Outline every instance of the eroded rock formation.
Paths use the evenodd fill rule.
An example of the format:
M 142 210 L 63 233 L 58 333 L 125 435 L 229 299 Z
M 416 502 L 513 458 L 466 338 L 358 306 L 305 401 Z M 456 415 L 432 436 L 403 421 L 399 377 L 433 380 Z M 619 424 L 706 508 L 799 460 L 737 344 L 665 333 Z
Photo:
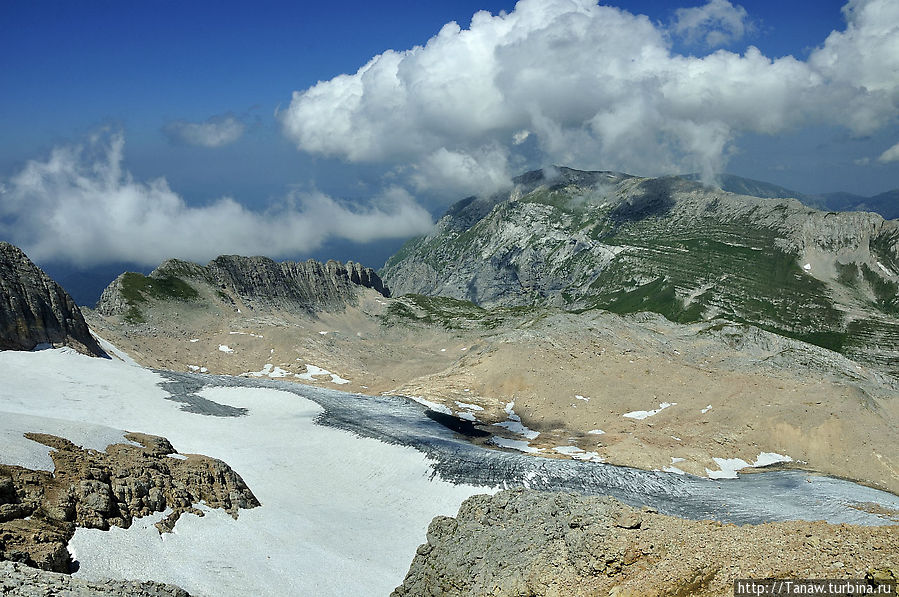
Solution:
M 193 505 L 203 501 L 211 508 L 223 508 L 237 519 L 239 509 L 258 506 L 259 502 L 237 473 L 222 461 L 202 455 L 179 456 L 166 438 L 130 432 L 126 438 L 141 445 L 115 444 L 108 446 L 106 452 L 84 449 L 63 438 L 44 434 L 25 434 L 28 438 L 50 447 L 55 469 L 53 473 L 0 464 L 0 560 L 9 560 L 50 571 L 68 572 L 70 563 L 66 546 L 77 526 L 107 530 L 112 526 L 128 528 L 133 519 L 171 508 L 174 512 L 156 526 L 161 532 L 170 531 L 182 513 L 187 512 L 203 516 Z
M 0 349 L 30 350 L 41 344 L 64 345 L 70 346 L 81 352 L 97 356 L 106 356 L 90 332 L 80 310 L 68 293 L 39 268 L 18 248 L 8 243 L 0 241 Z

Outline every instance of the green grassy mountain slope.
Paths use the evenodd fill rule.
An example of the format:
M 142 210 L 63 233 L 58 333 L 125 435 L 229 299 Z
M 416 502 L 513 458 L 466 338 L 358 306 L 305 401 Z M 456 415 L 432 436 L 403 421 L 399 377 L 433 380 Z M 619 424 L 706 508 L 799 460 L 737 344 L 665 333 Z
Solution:
M 469 300 L 480 306 L 546 304 L 571 310 L 604 309 L 620 313 L 651 310 L 679 323 L 719 318 L 752 325 L 838 351 L 899 376 L 899 224 L 870 213 L 821 212 L 793 200 L 735 195 L 678 177 L 647 179 L 609 172 L 582 172 L 561 167 L 550 176 L 539 171 L 517 178 L 513 190 L 486 198 L 469 198 L 452 207 L 428 236 L 413 239 L 388 261 L 381 274 L 395 295 L 414 293 Z

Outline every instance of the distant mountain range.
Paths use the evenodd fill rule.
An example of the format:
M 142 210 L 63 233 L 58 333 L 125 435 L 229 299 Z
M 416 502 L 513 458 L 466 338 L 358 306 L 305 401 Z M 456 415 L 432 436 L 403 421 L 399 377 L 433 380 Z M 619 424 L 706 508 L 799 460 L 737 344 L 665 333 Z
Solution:
M 887 219 L 899 219 L 899 188 L 869 197 L 843 192 L 835 192 L 816 195 L 805 194 L 770 183 L 723 173 L 718 179 L 721 189 L 733 193 L 763 198 L 794 198 L 811 207 L 825 211 L 843 212 L 848 211 L 864 211 L 876 213 Z M 699 181 L 701 175 L 695 174 L 682 176 L 688 180 Z

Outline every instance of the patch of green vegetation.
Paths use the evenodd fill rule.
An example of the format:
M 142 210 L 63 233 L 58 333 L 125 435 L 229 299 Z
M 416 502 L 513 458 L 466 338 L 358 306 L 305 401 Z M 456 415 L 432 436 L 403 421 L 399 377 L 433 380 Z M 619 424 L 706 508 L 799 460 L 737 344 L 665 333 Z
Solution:
M 135 305 L 131 305 L 128 310 L 124 316 L 124 320 L 129 323 L 133 324 L 142 323 L 146 323 L 142 313 Z
M 859 274 L 859 270 L 857 266 L 854 262 L 846 264 L 842 264 L 838 262 L 836 263 L 837 275 L 837 281 L 841 284 L 848 287 L 855 287 L 857 283 Z
M 388 324 L 402 322 L 441 326 L 447 329 L 469 329 L 476 327 L 495 329 L 507 318 L 522 315 L 533 310 L 532 306 L 510 307 L 503 307 L 491 309 L 484 309 L 468 301 L 445 297 L 410 294 L 391 301 L 383 321 Z
M 169 275 L 157 278 L 144 276 L 138 273 L 128 272 L 123 275 L 122 282 L 122 294 L 128 303 L 133 305 L 146 302 L 148 297 L 160 300 L 173 300 L 186 301 L 195 300 L 199 295 L 196 289 L 180 278 Z
M 883 312 L 892 315 L 899 315 L 899 285 L 895 282 L 885 279 L 873 270 L 866 264 L 862 264 L 861 269 L 863 278 L 867 282 L 875 296 L 875 306 Z

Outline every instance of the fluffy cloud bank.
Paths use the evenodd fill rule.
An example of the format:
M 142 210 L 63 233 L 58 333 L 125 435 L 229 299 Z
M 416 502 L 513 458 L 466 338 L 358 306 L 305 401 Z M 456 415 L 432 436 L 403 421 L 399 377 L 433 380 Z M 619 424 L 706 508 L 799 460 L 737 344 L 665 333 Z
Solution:
M 670 31 L 644 17 L 588 0 L 521 0 L 510 14 L 475 13 L 468 30 L 450 22 L 424 46 L 378 54 L 354 74 L 339 76 L 294 93 L 289 108 L 280 114 L 284 130 L 300 150 L 360 162 L 403 164 L 416 189 L 506 178 L 522 151 L 536 152 L 538 161 L 582 167 L 600 167 L 647 175 L 698 170 L 710 175 L 721 170 L 740 133 L 775 134 L 802 126 L 822 123 L 843 125 L 855 135 L 870 134 L 899 115 L 899 3 L 894 0 L 851 0 L 844 8 L 846 30 L 833 33 L 804 61 L 789 56 L 771 59 L 751 45 L 741 54 L 720 50 L 698 58 L 672 52 L 670 37 L 679 33 L 713 44 L 744 35 L 748 21 L 745 11 L 725 0 L 712 0 L 706 6 L 682 12 Z
M 219 147 L 232 143 L 241 137 L 246 129 L 245 124 L 232 115 L 221 115 L 212 117 L 201 123 L 195 123 L 179 120 L 168 123 L 162 130 L 170 140 L 175 143 L 207 147 Z
M 138 183 L 122 166 L 124 143 L 122 134 L 107 133 L 95 136 L 86 145 L 56 148 L 46 161 L 32 161 L 0 187 L 0 237 L 22 247 L 35 261 L 64 261 L 81 266 L 124 261 L 153 266 L 171 256 L 202 262 L 221 254 L 265 255 L 276 258 L 314 250 L 328 239 L 337 238 L 364 242 L 378 239 L 408 237 L 428 230 L 432 223 L 429 213 L 417 204 L 407 191 L 390 187 L 366 207 L 351 206 L 320 193 L 293 193 L 280 204 L 264 211 L 251 211 L 227 196 L 202 207 L 190 206 L 161 179 Z

